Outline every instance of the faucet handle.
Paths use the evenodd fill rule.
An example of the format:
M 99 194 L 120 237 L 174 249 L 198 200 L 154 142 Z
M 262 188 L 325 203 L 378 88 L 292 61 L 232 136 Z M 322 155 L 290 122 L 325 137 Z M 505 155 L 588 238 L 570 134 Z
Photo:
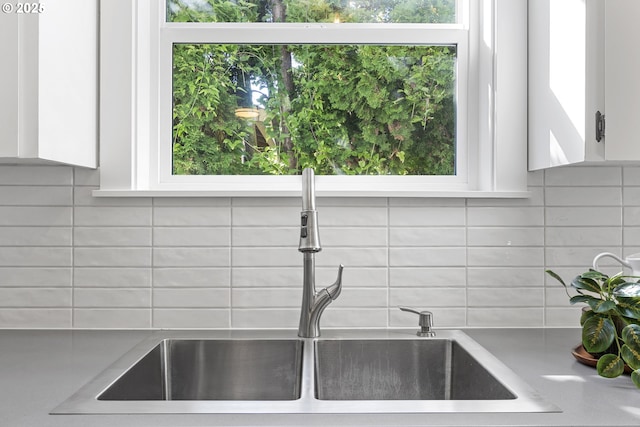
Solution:
M 418 336 L 425 337 L 434 337 L 436 333 L 432 330 L 433 326 L 433 313 L 425 310 L 421 311 L 408 307 L 404 306 L 399 306 L 399 309 L 403 311 L 414 313 L 419 315 L 419 325 L 421 328 L 417 333 Z

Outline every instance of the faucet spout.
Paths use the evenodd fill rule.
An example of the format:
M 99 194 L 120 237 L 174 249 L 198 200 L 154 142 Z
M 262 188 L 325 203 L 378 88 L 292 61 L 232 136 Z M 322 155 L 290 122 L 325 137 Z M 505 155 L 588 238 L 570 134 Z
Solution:
M 317 213 L 315 206 L 315 197 L 314 174 L 313 169 L 305 168 L 302 174 L 302 205 L 300 229 L 300 242 L 298 250 L 303 253 L 303 295 L 298 336 L 308 338 L 320 336 L 320 329 L 319 325 L 321 316 L 325 308 L 340 295 L 342 288 L 342 277 L 343 265 L 339 266 L 337 280 L 331 285 L 316 292 L 315 287 L 315 253 L 321 251 Z

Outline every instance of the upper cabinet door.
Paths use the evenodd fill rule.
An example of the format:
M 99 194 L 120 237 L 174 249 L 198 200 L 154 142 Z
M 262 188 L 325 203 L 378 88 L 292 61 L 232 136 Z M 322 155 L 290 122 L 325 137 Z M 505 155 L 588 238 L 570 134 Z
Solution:
M 640 24 L 640 0 L 606 0 L 605 27 L 605 113 L 606 117 L 605 146 L 605 156 L 607 160 L 640 160 Z
M 98 103 L 98 25 L 97 0 L 57 0 L 52 2 L 34 3 L 18 3 L 10 2 L 0 15 L 0 57 L 3 61 L 0 70 L 0 161 L 47 161 L 89 167 L 97 167 Z
M 605 160 L 604 142 L 596 142 L 596 111 L 604 112 L 604 62 L 602 58 L 604 47 L 602 35 L 604 28 L 604 0 L 537 0 L 529 2 L 529 73 L 528 77 L 529 87 L 529 125 L 529 171 L 593 160 Z

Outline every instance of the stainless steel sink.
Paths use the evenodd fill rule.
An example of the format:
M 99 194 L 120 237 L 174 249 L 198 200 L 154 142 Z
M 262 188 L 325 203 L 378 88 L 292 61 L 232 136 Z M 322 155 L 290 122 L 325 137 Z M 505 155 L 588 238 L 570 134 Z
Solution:
M 299 399 L 300 393 L 302 340 L 238 340 L 166 339 L 157 345 L 98 396 L 98 400 L 292 400 Z
M 361 330 L 357 331 L 325 331 L 322 338 L 297 338 L 294 331 L 159 332 L 141 343 L 52 411 L 52 414 L 177 413 L 401 413 L 452 412 L 558 412 L 558 408 L 546 401 L 496 358 L 461 331 L 437 331 L 436 338 L 418 338 L 413 331 Z
M 321 340 L 316 343 L 316 397 L 322 400 L 509 400 L 517 398 L 504 384 L 499 381 L 457 342 L 451 339 L 373 340 Z

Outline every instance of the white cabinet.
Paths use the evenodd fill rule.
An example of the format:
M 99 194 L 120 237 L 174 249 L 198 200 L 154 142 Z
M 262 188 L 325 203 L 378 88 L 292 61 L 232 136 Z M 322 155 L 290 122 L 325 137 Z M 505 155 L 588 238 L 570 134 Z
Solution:
M 0 131 L 0 162 L 24 162 L 49 161 L 88 167 L 96 167 L 98 124 L 98 49 L 97 0 L 56 0 L 51 2 L 33 3 L 6 2 L 0 14 Z
M 628 160 L 640 160 L 640 130 L 640 84 L 637 77 L 640 73 L 640 51 L 635 44 L 640 38 L 640 2 L 635 0 L 535 0 L 529 2 L 529 168 L 533 170 L 575 163 Z M 604 127 L 604 137 L 598 138 L 597 127 Z M 604 123 L 599 123 L 596 118 L 599 111 L 604 117 Z

